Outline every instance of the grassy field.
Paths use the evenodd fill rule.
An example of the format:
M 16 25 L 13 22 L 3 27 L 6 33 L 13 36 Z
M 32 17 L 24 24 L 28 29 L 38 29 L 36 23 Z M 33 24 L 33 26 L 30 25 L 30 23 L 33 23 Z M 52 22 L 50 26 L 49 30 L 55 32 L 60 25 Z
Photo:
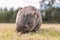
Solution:
M 24 34 L 20 35 L 22 34 L 18 35 L 16 33 L 16 29 L 15 31 L 16 25 L 13 23 L 0 23 L 0 40 L 60 40 L 60 24 L 42 24 L 41 28 L 40 29 L 37 33 L 30 33 L 32 32 L 25 34 Z

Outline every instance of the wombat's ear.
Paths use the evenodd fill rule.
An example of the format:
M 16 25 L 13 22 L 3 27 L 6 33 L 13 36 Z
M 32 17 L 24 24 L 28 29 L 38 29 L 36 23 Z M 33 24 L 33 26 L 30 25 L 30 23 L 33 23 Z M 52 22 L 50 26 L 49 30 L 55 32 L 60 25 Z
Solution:
M 21 10 L 23 8 L 21 7 L 18 9 Z
M 37 13 L 34 11 L 33 10 L 32 15 L 35 15 Z
M 23 9 L 21 8 L 23 7 L 19 8 L 19 10 Z

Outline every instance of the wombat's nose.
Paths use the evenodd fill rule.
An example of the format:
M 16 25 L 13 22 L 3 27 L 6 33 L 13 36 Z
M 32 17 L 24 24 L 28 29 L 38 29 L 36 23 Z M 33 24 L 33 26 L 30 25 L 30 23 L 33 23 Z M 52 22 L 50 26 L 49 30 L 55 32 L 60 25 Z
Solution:
M 27 25 L 26 24 L 24 28 L 27 28 L 29 26 Z
M 27 27 L 29 25 L 24 25 Z

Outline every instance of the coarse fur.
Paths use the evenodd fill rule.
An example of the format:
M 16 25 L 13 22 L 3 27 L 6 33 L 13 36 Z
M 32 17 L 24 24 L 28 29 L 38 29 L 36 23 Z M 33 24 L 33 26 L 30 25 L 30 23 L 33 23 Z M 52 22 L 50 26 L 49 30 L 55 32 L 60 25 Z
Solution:
M 36 8 L 32 6 L 27 6 L 25 7 L 20 9 L 17 14 L 16 19 L 16 24 L 17 28 L 16 26 L 17 33 L 20 32 L 25 33 L 30 32 L 34 32 L 38 31 L 41 25 L 42 21 L 41 15 L 40 11 Z

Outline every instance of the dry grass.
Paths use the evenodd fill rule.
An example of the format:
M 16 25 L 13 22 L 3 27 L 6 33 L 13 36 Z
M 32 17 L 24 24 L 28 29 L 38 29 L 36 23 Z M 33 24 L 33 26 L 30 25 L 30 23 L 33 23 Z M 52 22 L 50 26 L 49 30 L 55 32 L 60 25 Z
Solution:
M 30 33 L 19 35 L 20 36 L 17 35 L 15 30 L 16 26 L 14 23 L 0 23 L 0 40 L 60 40 L 60 24 L 42 24 L 41 29 L 36 33 Z

